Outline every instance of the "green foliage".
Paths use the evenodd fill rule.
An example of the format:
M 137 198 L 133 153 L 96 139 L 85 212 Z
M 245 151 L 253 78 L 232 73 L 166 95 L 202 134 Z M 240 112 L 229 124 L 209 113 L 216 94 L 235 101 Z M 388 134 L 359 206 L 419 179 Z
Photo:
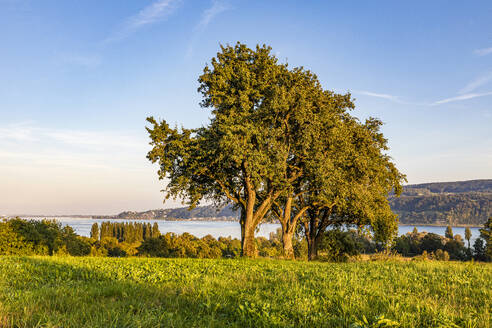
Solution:
M 305 213 L 314 224 L 304 224 L 314 228 L 305 232 L 311 249 L 328 226 L 338 224 L 368 225 L 372 227 L 375 240 L 383 244 L 391 240 L 397 229 L 397 217 L 390 209 L 386 198 L 392 190 L 399 194 L 404 177 L 385 153 L 388 149 L 387 142 L 380 130 L 381 121 L 371 117 L 363 123 L 348 113 L 354 106 L 350 94 L 338 94 L 323 89 L 316 75 L 302 68 L 289 69 L 286 63 L 280 65 L 268 46 L 258 46 L 254 50 L 238 42 L 235 46 L 223 46 L 199 78 L 199 90 L 203 97 L 201 106 L 212 111 L 209 124 L 197 129 L 171 128 L 166 121 L 156 121 L 153 117 L 147 118 L 152 127 L 147 128 L 153 148 L 148 154 L 148 159 L 159 164 L 158 178 L 169 180 L 165 190 L 166 197 L 185 198 L 192 209 L 203 199 L 211 199 L 220 204 L 232 203 L 240 212 L 242 250 L 245 256 L 255 256 L 254 233 L 257 226 L 271 214 L 277 215 L 283 229 L 283 247 L 287 257 L 293 257 L 292 238 L 299 220 Z
M 475 260 L 480 261 L 485 261 L 489 258 L 487 258 L 486 249 L 486 245 L 483 239 L 481 238 L 477 238 L 474 243 L 474 248 L 473 255 Z
M 357 320 L 353 325 L 350 326 L 353 328 L 373 328 L 394 327 L 399 327 L 400 325 L 397 321 L 388 319 L 383 316 L 385 315 L 378 316 L 372 320 L 369 320 L 363 315 L 361 320 Z
M 110 257 L 124 257 L 126 256 L 126 252 L 120 247 L 118 240 L 114 237 L 102 237 L 100 241 L 98 246 L 106 250 L 105 254 Z
M 67 226 L 62 228 L 60 224 L 55 221 L 45 220 L 25 220 L 18 218 L 7 220 L 0 222 L 0 254 L 34 254 L 43 255 L 66 254 L 77 256 L 89 255 L 91 246 L 90 240 L 76 235 L 71 227 Z
M 492 303 L 492 265 L 487 263 L 466 263 L 429 261 L 416 262 L 311 263 L 292 261 L 266 260 L 216 260 L 180 259 L 40 257 L 0 257 L 0 320 L 8 327 L 260 327 L 383 327 L 397 324 L 401 327 L 467 327 L 486 328 L 492 325 L 490 310 Z
M 333 229 L 325 232 L 321 243 L 319 247 L 320 255 L 321 253 L 320 259 L 325 259 L 330 261 L 339 262 L 345 262 L 352 256 L 359 255 L 363 246 L 358 242 L 356 232 L 352 231 L 344 231 L 337 229 Z
M 446 251 L 440 250 L 442 249 L 437 249 L 435 252 L 435 259 L 441 261 L 449 261 L 450 257 L 448 252 Z
M 90 254 L 91 246 L 91 241 L 89 238 L 76 235 L 72 231 L 67 233 L 68 236 L 65 236 L 65 247 L 68 253 L 73 256 L 85 256 Z M 70 226 L 65 228 L 70 228 Z
M 139 256 L 174 258 L 232 258 L 240 256 L 241 245 L 239 240 L 235 239 L 220 237 L 218 240 L 209 235 L 205 236 L 201 239 L 187 233 L 180 235 L 172 233 L 167 233 L 155 238 L 151 238 L 147 239 L 137 248 Z M 270 240 L 260 237 L 255 240 L 259 256 L 264 257 L 279 258 L 282 254 L 280 241 L 275 238 Z M 302 250 L 299 250 L 299 256 L 303 257 Z
M 280 122 L 275 120 L 275 113 L 283 107 L 277 101 L 277 95 L 282 92 L 282 79 L 287 77 L 286 65 L 277 64 L 277 60 L 271 53 L 271 48 L 264 46 L 251 49 L 237 42 L 235 46 L 221 46 L 221 50 L 199 78 L 199 91 L 203 95 L 202 106 L 211 110 L 211 119 L 208 125 L 198 129 L 173 129 L 164 121 L 158 122 L 153 118 L 147 118 L 152 128 L 147 128 L 153 148 L 148 155 L 149 160 L 159 163 L 160 169 L 158 173 L 160 179 L 169 178 L 166 188 L 167 197 L 181 197 L 187 200 L 191 208 L 195 206 L 204 198 L 212 199 L 219 203 L 231 202 L 241 210 L 241 216 L 243 251 L 246 256 L 255 256 L 254 231 L 264 218 L 273 202 L 285 188 L 287 182 L 297 173 L 283 172 L 287 158 L 285 154 L 286 145 L 279 142 L 281 126 Z
M 22 236 L 21 236 L 14 231 L 8 222 L 4 221 L 0 221 L 0 255 L 25 255 L 34 254 L 34 245 L 25 241 Z
M 445 237 L 451 239 L 453 239 L 454 235 L 453 234 L 452 227 L 448 225 L 446 228 L 445 233 Z
M 488 260 L 492 260 L 492 216 L 490 216 L 484 226 L 484 228 L 480 229 L 480 235 L 483 240 L 484 238 L 485 244 L 485 256 Z
M 93 223 L 91 231 L 91 238 L 98 240 L 102 240 L 109 237 L 115 238 L 119 242 L 125 242 L 130 244 L 134 243 L 138 243 L 149 238 L 160 236 L 160 231 L 156 222 L 152 227 L 150 223 L 128 222 L 114 222 L 106 221 L 101 223 L 101 227 L 99 231 L 97 223 Z M 100 236 L 100 238 L 95 238 L 96 236 Z
M 152 227 L 151 237 L 154 238 L 160 237 L 161 233 L 159 229 L 157 221 L 156 223 L 155 221 Z
M 100 238 L 99 227 L 97 222 L 93 224 L 91 228 L 90 237 L 95 240 L 99 240 Z
M 467 240 L 468 244 L 468 248 L 470 248 L 470 240 L 472 236 L 471 228 L 467 227 L 465 229 L 465 239 Z
M 68 226 L 64 227 L 53 221 L 28 221 L 20 219 L 15 219 L 7 221 L 0 221 L 0 255 L 55 255 L 124 257 L 129 256 L 213 258 L 231 258 L 239 256 L 241 248 L 240 240 L 221 237 L 218 240 L 209 235 L 200 239 L 188 233 L 178 235 L 171 233 L 161 235 L 157 225 L 143 224 L 129 222 L 124 224 L 119 223 L 103 222 L 100 240 L 76 235 L 72 228 Z M 281 247 L 278 239 L 270 240 L 258 237 L 255 241 L 261 257 L 281 257 Z M 306 258 L 305 242 L 297 241 L 295 245 L 298 258 Z M 143 241 L 133 241 L 136 235 L 147 236 Z M 130 238 L 131 243 L 124 237 Z
M 448 257 L 453 260 L 467 261 L 471 259 L 472 255 L 469 250 L 465 247 L 460 235 L 455 235 L 454 238 L 448 238 L 432 233 L 428 233 L 424 232 L 420 233 L 416 232 L 412 232 L 398 237 L 395 240 L 392 247 L 393 250 L 404 256 L 416 256 L 425 253 L 430 255 L 431 253 L 437 259 L 444 260 Z M 479 259 L 476 256 L 475 259 Z
M 198 238 L 188 233 L 178 235 L 171 233 L 161 235 L 156 228 L 148 224 L 127 223 L 123 225 L 106 222 L 100 226 L 112 234 L 99 240 L 76 235 L 71 227 L 67 226 L 63 228 L 57 223 L 52 221 L 27 221 L 19 219 L 0 222 L 0 255 L 27 255 L 31 254 L 44 255 L 100 256 L 119 257 L 134 256 L 180 258 L 237 258 L 241 252 L 241 242 L 236 239 L 220 237 L 218 240 L 209 235 L 202 238 Z M 401 236 L 395 239 L 392 249 L 405 256 L 416 256 L 424 252 L 437 259 L 446 260 L 446 253 L 450 259 L 463 261 L 473 259 L 481 261 L 487 260 L 486 245 L 482 238 L 477 239 L 473 253 L 465 247 L 460 235 L 455 235 L 452 240 L 432 233 L 418 232 Z M 349 257 L 361 254 L 372 254 L 382 250 L 381 245 L 363 230 L 353 230 L 343 231 L 335 229 L 324 232 L 319 249 L 322 260 L 335 261 L 346 261 Z M 261 237 L 253 239 L 259 256 L 269 258 L 285 258 L 282 246 L 282 232 L 280 228 L 277 232 L 271 233 L 269 239 Z M 293 239 L 293 249 L 296 259 L 308 259 L 308 244 L 305 238 L 296 235 Z M 133 230 L 141 234 L 145 228 L 151 236 L 158 232 L 157 237 L 148 237 L 144 241 L 128 242 L 124 238 L 120 240 L 113 236 L 125 236 L 129 227 L 138 227 Z
M 420 247 L 422 251 L 426 251 L 429 253 L 434 252 L 438 249 L 442 249 L 444 246 L 444 241 L 442 237 L 440 235 L 432 233 L 426 233 L 420 242 Z

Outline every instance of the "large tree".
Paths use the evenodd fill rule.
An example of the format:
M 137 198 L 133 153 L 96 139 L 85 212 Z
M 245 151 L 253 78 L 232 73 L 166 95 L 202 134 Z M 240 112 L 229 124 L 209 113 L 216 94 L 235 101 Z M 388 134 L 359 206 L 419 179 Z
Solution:
M 147 119 L 153 125 L 148 130 L 153 148 L 148 155 L 149 160 L 160 163 L 159 177 L 169 179 L 166 189 L 168 196 L 186 198 L 191 208 L 204 198 L 213 200 L 218 203 L 233 203 L 240 211 L 241 234 L 243 255 L 251 257 L 255 255 L 254 233 L 256 228 L 262 221 L 274 202 L 303 172 L 296 170 L 285 170 L 289 158 L 280 137 L 283 131 L 282 126 L 273 113 L 278 112 L 283 103 L 277 101 L 277 96 L 282 93 L 283 80 L 286 76 L 287 66 L 277 62 L 269 47 L 257 47 L 254 51 L 239 43 L 234 46 L 221 47 L 221 51 L 211 62 L 211 66 L 206 66 L 199 79 L 200 85 L 199 90 L 203 96 L 202 107 L 211 109 L 211 122 L 206 126 L 193 130 L 172 128 L 164 121 L 159 122 L 152 118 Z
M 326 227 L 334 222 L 370 224 L 381 234 L 394 219 L 384 198 L 390 190 L 399 188 L 402 177 L 382 151 L 386 150 L 386 142 L 379 130 L 380 121 L 369 119 L 363 125 L 347 113 L 354 107 L 350 94 L 340 95 L 323 89 L 316 76 L 303 68 L 289 69 L 286 64 L 279 64 L 268 46 L 258 47 L 253 50 L 239 43 L 234 46 L 223 47 L 200 77 L 199 91 L 203 96 L 202 107 L 211 110 L 211 118 L 208 125 L 196 129 L 172 128 L 164 121 L 148 120 L 152 125 L 148 130 L 153 148 L 147 157 L 160 165 L 159 178 L 169 180 L 166 188 L 167 196 L 186 199 L 191 208 L 205 198 L 220 204 L 231 203 L 240 211 L 242 250 L 244 256 L 255 256 L 254 231 L 267 215 L 274 213 L 281 223 L 284 256 L 293 258 L 292 238 L 301 218 L 312 226 L 306 232 L 312 253 Z

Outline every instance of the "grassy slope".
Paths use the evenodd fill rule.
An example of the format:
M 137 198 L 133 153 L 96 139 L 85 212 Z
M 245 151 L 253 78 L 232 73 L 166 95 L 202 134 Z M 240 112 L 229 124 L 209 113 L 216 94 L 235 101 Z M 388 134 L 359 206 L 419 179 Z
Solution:
M 243 327 L 279 326 L 305 327 L 347 327 L 366 316 L 369 322 L 380 315 L 398 322 L 405 327 L 433 327 L 442 326 L 491 327 L 492 265 L 487 264 L 429 262 L 378 262 L 335 264 L 256 260 L 140 259 L 37 257 L 0 257 L 0 326 L 39 327 Z

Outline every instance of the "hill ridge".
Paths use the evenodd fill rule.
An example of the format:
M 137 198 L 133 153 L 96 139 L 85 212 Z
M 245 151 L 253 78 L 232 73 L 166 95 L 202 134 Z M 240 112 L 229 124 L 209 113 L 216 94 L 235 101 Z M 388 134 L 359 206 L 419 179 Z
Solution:
M 482 225 L 492 214 L 492 179 L 477 179 L 461 181 L 436 182 L 406 185 L 400 198 L 390 195 L 389 199 L 392 210 L 399 215 L 400 223 L 405 224 L 474 225 Z M 190 210 L 186 207 L 163 209 L 157 209 L 140 212 L 132 211 L 126 211 L 110 216 L 96 216 L 92 218 L 107 219 L 123 219 L 132 220 L 136 219 L 195 220 L 237 221 L 239 215 L 230 204 L 220 209 L 212 205 L 203 205 Z

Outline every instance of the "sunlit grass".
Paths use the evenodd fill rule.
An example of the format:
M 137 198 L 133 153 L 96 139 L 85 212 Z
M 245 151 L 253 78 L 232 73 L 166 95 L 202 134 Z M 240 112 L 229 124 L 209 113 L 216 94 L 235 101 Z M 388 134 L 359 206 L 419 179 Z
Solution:
M 274 326 L 307 327 L 349 327 L 358 324 L 370 325 L 382 316 L 404 327 L 491 327 L 492 264 L 440 262 L 408 262 L 318 263 L 294 262 L 275 260 L 228 260 L 109 258 L 39 257 L 0 257 L 0 325 L 20 327 L 266 327 Z

